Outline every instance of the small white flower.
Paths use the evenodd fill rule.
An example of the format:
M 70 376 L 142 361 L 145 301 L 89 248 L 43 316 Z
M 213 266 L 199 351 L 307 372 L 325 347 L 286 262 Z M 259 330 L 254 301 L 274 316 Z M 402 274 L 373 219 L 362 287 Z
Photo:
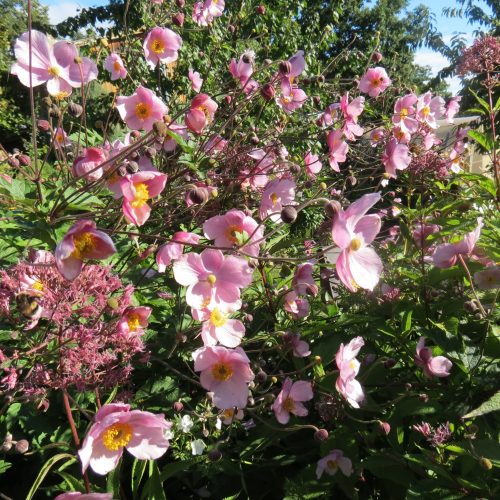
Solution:
M 168 440 L 172 440 L 174 437 L 175 436 L 172 430 L 168 429 L 164 432 L 164 437 Z
M 222 426 L 222 420 L 218 417 L 217 416 L 216 423 L 216 429 L 221 430 Z
M 201 455 L 205 449 L 206 447 L 205 443 L 200 439 L 198 439 L 191 442 L 192 455 Z
M 183 431 L 181 432 L 187 433 L 191 430 L 194 424 L 194 423 L 189 415 L 184 415 L 178 424 L 178 426 Z

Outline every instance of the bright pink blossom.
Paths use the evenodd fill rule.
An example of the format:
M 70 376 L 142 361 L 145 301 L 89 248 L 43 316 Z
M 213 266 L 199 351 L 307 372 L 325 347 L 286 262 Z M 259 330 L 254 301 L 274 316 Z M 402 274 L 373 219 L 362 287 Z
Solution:
M 75 159 L 72 168 L 74 177 L 83 178 L 89 181 L 94 181 L 100 179 L 103 174 L 102 168 L 98 168 L 106 159 L 106 155 L 103 149 L 94 147 L 84 148 L 82 155 Z
M 314 280 L 312 275 L 313 267 L 313 262 L 307 262 L 297 266 L 294 276 L 292 280 L 292 286 L 295 292 L 300 295 L 311 295 L 316 296 L 319 290 L 317 285 Z
M 243 350 L 239 346 L 234 349 L 230 349 L 220 346 L 205 346 L 193 352 L 194 370 L 200 372 L 200 381 L 202 386 L 208 391 L 213 392 L 213 402 L 216 407 L 223 410 L 232 407 L 245 408 L 247 404 L 249 390 L 248 385 L 254 378 L 254 374 L 250 367 L 250 361 Z
M 190 69 L 188 73 L 189 80 L 191 81 L 191 86 L 194 91 L 198 93 L 200 90 L 204 80 L 201 77 L 199 72 L 196 72 Z
M 81 448 L 78 452 L 82 465 L 82 470 L 85 472 L 89 466 L 98 474 L 104 475 L 116 468 L 125 448 L 136 458 L 140 460 L 153 460 L 162 456 L 168 450 L 169 442 L 164 436 L 164 432 L 172 427 L 172 423 L 165 420 L 162 414 L 156 415 L 152 413 L 138 410 L 130 410 L 130 405 L 115 403 L 102 406 L 94 417 L 94 422 L 86 436 Z
M 96 223 L 90 220 L 81 219 L 71 227 L 56 248 L 55 253 L 55 261 L 57 268 L 62 276 L 66 279 L 72 281 L 79 275 L 82 269 L 84 259 L 106 259 L 117 251 L 110 237 L 102 231 L 96 229 Z
M 372 97 L 376 97 L 388 88 L 392 83 L 386 72 L 384 68 L 378 67 L 368 69 L 366 73 L 361 77 L 358 87 L 360 91 L 366 93 Z
M 304 417 L 308 415 L 308 411 L 302 402 L 312 400 L 313 398 L 312 382 L 302 381 L 293 382 L 290 378 L 286 378 L 281 391 L 272 406 L 272 408 L 279 423 L 286 424 L 290 421 L 290 413 L 300 417 Z
M 206 239 L 215 239 L 214 246 L 232 248 L 236 246 L 242 251 L 256 257 L 259 255 L 259 250 L 264 241 L 264 228 L 257 223 L 254 219 L 243 212 L 235 209 L 232 209 L 225 214 L 212 217 L 207 220 L 203 225 L 203 229 Z
M 125 79 L 128 73 L 121 58 L 119 54 L 113 53 L 107 56 L 104 62 L 104 68 L 111 73 L 111 80 Z
M 433 376 L 438 377 L 446 377 L 451 374 L 449 372 L 452 366 L 452 362 L 444 356 L 439 356 L 433 357 L 431 348 L 425 347 L 425 338 L 421 337 L 418 342 L 414 359 L 415 364 L 423 369 L 425 375 L 429 378 Z
M 382 161 L 385 167 L 386 173 L 392 178 L 396 178 L 396 170 L 403 170 L 407 168 L 411 162 L 411 158 L 408 146 L 405 144 L 400 144 L 392 137 L 388 142 L 385 150 L 383 154 Z
M 180 36 L 168 28 L 155 27 L 147 35 L 143 45 L 146 60 L 148 65 L 153 69 L 157 66 L 158 63 L 163 63 L 167 64 L 176 61 L 178 58 L 178 51 L 182 45 L 182 40 Z
M 123 200 L 122 209 L 126 219 L 131 223 L 141 227 L 148 219 L 150 215 L 151 209 L 147 201 L 159 195 L 164 189 L 167 179 L 167 175 L 159 172 L 151 171 L 139 172 L 125 176 L 120 183 L 120 187 L 123 195 Z
M 148 324 L 148 319 L 152 311 L 150 307 L 141 306 L 139 307 L 130 307 L 125 310 L 117 324 L 117 328 L 120 333 L 127 336 L 132 335 L 142 335 Z
M 186 294 L 186 303 L 195 309 L 200 309 L 217 307 L 225 312 L 229 306 L 240 303 L 240 289 L 246 287 L 251 283 L 253 272 L 244 258 L 233 256 L 224 256 L 220 250 L 206 249 L 201 254 L 191 253 L 185 254 L 178 260 L 174 262 L 173 271 L 175 280 L 180 284 L 188 287 Z
M 158 272 L 162 273 L 166 271 L 166 267 L 170 265 L 172 261 L 179 259 L 183 255 L 184 244 L 196 244 L 199 242 L 200 236 L 194 233 L 181 231 L 174 234 L 171 242 L 161 245 L 158 249 L 156 256 L 156 261 L 158 268 Z
M 352 461 L 348 458 L 344 456 L 343 451 L 335 449 L 330 451 L 328 455 L 318 461 L 316 471 L 317 480 L 318 478 L 319 480 L 324 472 L 331 476 L 335 475 L 339 468 L 345 476 L 349 477 L 353 473 Z
M 210 98 L 207 94 L 199 94 L 192 100 L 190 108 L 185 117 L 185 123 L 190 130 L 197 134 L 201 134 L 206 126 L 212 122 L 218 106 L 215 101 Z
M 418 128 L 418 123 L 415 117 L 415 105 L 418 99 L 415 93 L 411 93 L 397 99 L 394 106 L 394 114 L 391 121 L 402 130 L 411 134 L 415 133 Z
M 33 87 L 46 83 L 49 94 L 59 97 L 65 97 L 71 94 L 73 88 L 78 88 L 97 78 L 98 72 L 97 67 L 93 61 L 86 57 L 80 59 L 77 48 L 71 43 L 66 41 L 59 41 L 53 44 L 48 39 L 46 35 L 36 30 L 31 30 L 32 43 L 31 72 L 30 72 L 29 49 L 29 32 L 23 33 L 16 41 L 14 48 L 16 60 L 11 70 L 12 74 L 17 75 L 22 84 L 28 87 L 30 86 L 30 74 Z M 81 60 L 78 64 L 75 60 Z
M 304 161 L 307 175 L 312 179 L 316 179 L 316 175 L 321 171 L 323 165 L 318 156 L 308 151 L 304 157 Z
M 164 115 L 169 111 L 166 105 L 150 90 L 140 85 L 132 96 L 118 96 L 116 99 L 116 107 L 121 117 L 126 123 L 129 128 L 133 130 L 142 130 L 149 131 L 152 129 L 154 122 L 162 120 Z
M 355 378 L 359 372 L 360 364 L 356 357 L 364 343 L 363 337 L 356 337 L 349 342 L 346 346 L 342 343 L 336 355 L 336 362 L 339 373 L 336 383 L 336 389 L 349 403 L 353 408 L 359 408 L 359 404 L 364 400 L 365 396 L 361 385 Z
M 239 80 L 242 87 L 245 93 L 249 94 L 259 87 L 258 83 L 250 78 L 253 72 L 253 65 L 255 57 L 255 53 L 250 50 L 246 50 L 240 57 L 238 63 L 234 58 L 231 59 L 229 69 L 233 77 Z
M 340 247 L 341 251 L 336 263 L 337 274 L 346 287 L 351 291 L 355 291 L 360 287 L 372 291 L 379 281 L 383 266 L 380 259 L 373 249 L 369 247 L 380 230 L 381 220 L 378 215 L 365 215 L 368 210 L 381 199 L 380 193 L 372 193 L 363 196 L 348 207 L 345 211 L 341 209 L 335 216 L 332 231 L 333 241 Z
M 341 97 L 340 108 L 344 117 L 344 124 L 342 130 L 345 136 L 348 140 L 355 141 L 357 136 L 361 136 L 363 133 L 363 128 L 358 125 L 358 118 L 363 111 L 365 98 L 361 96 L 356 98 L 349 103 L 349 96 L 347 92 Z
M 293 180 L 285 178 L 286 179 L 275 179 L 267 183 L 263 193 L 259 211 L 260 220 L 264 220 L 267 216 L 274 222 L 281 222 L 281 212 L 283 207 L 285 206 L 294 204 L 296 183 Z
M 336 172 L 340 172 L 339 162 L 340 163 L 346 162 L 347 153 L 349 148 L 347 143 L 343 139 L 343 133 L 341 129 L 337 129 L 329 132 L 327 138 L 327 142 L 329 150 L 329 162 L 332 169 Z

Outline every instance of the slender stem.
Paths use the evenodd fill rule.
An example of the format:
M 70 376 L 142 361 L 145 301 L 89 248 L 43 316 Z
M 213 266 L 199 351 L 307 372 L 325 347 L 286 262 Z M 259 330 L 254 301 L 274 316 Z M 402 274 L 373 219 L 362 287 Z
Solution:
M 474 286 L 473 279 L 462 255 L 458 254 L 458 258 L 467 275 L 472 291 L 481 311 L 481 312 L 486 318 L 487 314 L 481 303 L 478 295 L 476 290 Z
M 500 180 L 499 169 L 496 152 L 496 137 L 495 116 L 496 114 L 493 106 L 492 89 L 491 85 L 488 84 L 487 87 L 488 91 L 489 107 L 489 114 L 493 144 L 492 153 L 493 167 L 496 186 L 496 197 L 497 203 L 500 203 Z M 491 79 L 489 72 L 487 75 L 486 83 L 489 83 Z

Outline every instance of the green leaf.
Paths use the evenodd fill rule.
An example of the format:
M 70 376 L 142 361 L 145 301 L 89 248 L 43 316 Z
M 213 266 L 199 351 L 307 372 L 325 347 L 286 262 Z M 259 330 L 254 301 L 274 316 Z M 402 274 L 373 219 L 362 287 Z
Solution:
M 11 463 L 3 460 L 0 460 L 0 474 L 2 474 L 8 470 L 12 465 Z
M 131 481 L 131 485 L 133 497 L 136 498 L 139 488 L 142 479 L 147 465 L 147 461 L 143 460 L 135 459 L 132 466 Z
M 166 134 L 178 144 L 184 152 L 189 153 L 193 153 L 194 150 L 193 147 L 188 144 L 181 136 L 170 129 L 166 128 Z
M 163 489 L 163 483 L 164 479 L 161 478 L 156 462 L 150 459 L 149 464 L 149 473 L 150 477 L 146 483 L 141 497 L 144 500 L 166 500 L 165 493 Z
M 113 498 L 120 498 L 120 486 L 121 464 L 122 462 L 120 461 L 117 467 L 108 474 L 106 488 L 108 493 L 113 493 Z
M 26 500 L 31 500 L 45 478 L 48 473 L 55 464 L 63 459 L 67 459 L 67 462 L 75 462 L 76 458 L 72 454 L 64 453 L 60 453 L 50 458 L 43 466 L 34 482 L 27 495 Z
M 480 105 L 489 113 L 490 111 L 490 107 L 488 103 L 483 99 L 471 88 L 469 88 L 470 91 L 474 96 Z
M 70 489 L 70 491 L 78 491 L 83 493 L 85 490 L 84 484 L 82 480 L 74 477 L 74 476 L 64 471 L 57 471 L 57 474 L 61 476 Z
M 500 410 L 500 391 L 495 393 L 491 398 L 481 404 L 479 407 L 463 416 L 462 418 L 464 419 L 468 418 L 472 418 Z
M 468 136 L 482 146 L 485 150 L 490 151 L 493 149 L 493 142 L 491 138 L 480 132 L 476 130 L 471 130 L 468 132 Z

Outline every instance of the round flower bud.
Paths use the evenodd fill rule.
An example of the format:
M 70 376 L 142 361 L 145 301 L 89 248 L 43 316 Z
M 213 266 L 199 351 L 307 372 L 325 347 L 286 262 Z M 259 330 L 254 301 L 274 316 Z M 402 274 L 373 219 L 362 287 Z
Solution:
M 395 366 L 396 364 L 396 360 L 392 359 L 394 358 L 390 358 L 385 361 L 384 362 L 384 367 L 388 369 L 389 369 Z
M 322 359 L 320 355 L 319 357 L 318 355 L 314 357 L 314 360 L 315 364 L 320 365 L 322 363 Z
M 276 384 L 278 380 L 277 377 L 273 376 L 271 379 L 272 384 Z
M 207 202 L 209 198 L 209 194 L 207 189 L 199 187 L 197 187 L 189 192 L 188 196 L 190 200 L 193 204 L 202 204 Z
M 20 454 L 23 454 L 27 452 L 29 448 L 29 443 L 27 440 L 23 439 L 21 440 L 19 440 L 15 445 L 15 451 Z
M 268 101 L 274 99 L 276 91 L 275 90 L 272 84 L 266 83 L 261 87 L 260 91 L 263 98 Z
M 491 461 L 487 458 L 483 457 L 481 457 L 479 461 L 481 467 L 485 470 L 491 470 L 493 466 Z
M 40 131 L 46 132 L 50 130 L 50 123 L 46 120 L 41 119 L 37 121 L 37 125 Z
M 18 159 L 12 156 L 8 158 L 7 162 L 11 167 L 15 168 L 19 167 L 20 163 Z
M 319 83 L 323 83 L 325 82 L 325 78 L 324 75 L 319 75 L 317 78 L 317 82 Z
M 236 30 L 236 27 L 233 25 L 229 25 L 229 27 L 228 28 L 231 33 L 234 34 Z
M 182 412 L 184 408 L 184 406 L 182 402 L 180 401 L 175 401 L 173 405 L 173 410 L 178 413 Z
M 31 160 L 29 156 L 25 154 L 20 154 L 18 157 L 20 163 L 24 166 L 28 166 L 31 164 Z
M 280 74 L 284 76 L 288 76 L 290 74 L 292 67 L 291 68 L 291 63 L 288 61 L 281 61 L 279 65 L 279 70 Z
M 320 429 L 314 433 L 314 439 L 319 442 L 324 441 L 328 439 L 329 435 L 328 431 L 325 429 Z
M 179 8 L 183 8 L 185 5 L 185 0 L 176 0 L 176 4 Z
M 156 156 L 157 152 L 156 148 L 152 147 L 146 147 L 144 151 L 145 155 L 149 157 L 149 158 L 153 158 Z
M 139 166 L 137 162 L 132 160 L 128 162 L 126 166 L 126 169 L 129 174 L 133 174 L 139 171 Z
M 391 428 L 389 423 L 378 420 L 379 430 L 386 435 L 388 435 L 390 432 Z
M 257 135 L 253 134 L 250 139 L 251 143 L 255 145 L 257 145 L 260 141 L 260 140 Z
M 381 53 L 377 51 L 375 51 L 372 55 L 371 59 L 372 59 L 373 62 L 378 63 L 383 59 L 383 57 Z
M 173 24 L 178 25 L 176 26 L 182 27 L 184 23 L 185 17 L 183 13 L 179 12 L 172 16 L 172 20 Z
M 118 308 L 119 306 L 119 302 L 115 297 L 111 297 L 107 299 L 107 304 L 110 309 L 114 310 Z
M 264 5 L 260 5 L 256 7 L 256 13 L 260 15 L 264 15 L 266 11 L 266 9 Z
M 333 200 L 327 203 L 326 203 L 324 207 L 325 211 L 328 216 L 333 218 L 336 214 L 340 212 L 341 208 L 340 202 Z
M 83 107 L 77 103 L 71 102 L 68 106 L 67 111 L 68 109 L 69 114 L 77 118 L 81 116 L 83 112 Z
M 283 208 L 281 212 L 281 218 L 285 223 L 290 224 L 294 223 L 296 221 L 297 217 L 297 211 L 294 206 L 289 205 L 284 207 Z
M 268 377 L 266 373 L 262 370 L 260 370 L 256 375 L 256 380 L 258 383 L 262 383 L 266 382 Z
M 221 459 L 222 457 L 222 453 L 217 449 L 213 449 L 208 452 L 207 456 L 210 462 L 215 462 Z
M 119 176 L 123 177 L 127 175 L 127 171 L 126 167 L 122 165 L 118 168 L 117 172 Z

